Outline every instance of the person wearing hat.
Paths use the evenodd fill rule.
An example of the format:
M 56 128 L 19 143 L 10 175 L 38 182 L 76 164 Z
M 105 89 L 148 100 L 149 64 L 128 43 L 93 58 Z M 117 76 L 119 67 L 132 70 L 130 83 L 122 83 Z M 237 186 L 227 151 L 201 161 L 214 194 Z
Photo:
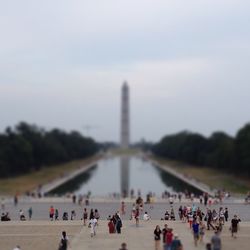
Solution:
M 174 240 L 172 242 L 171 246 L 171 250 L 182 250 L 183 248 L 182 244 L 178 236 L 178 234 L 175 234 L 174 236 Z

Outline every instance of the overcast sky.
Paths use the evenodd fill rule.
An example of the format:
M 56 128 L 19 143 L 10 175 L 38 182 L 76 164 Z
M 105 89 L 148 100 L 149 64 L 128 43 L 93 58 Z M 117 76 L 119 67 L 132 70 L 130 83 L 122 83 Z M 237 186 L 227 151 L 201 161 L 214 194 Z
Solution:
M 21 120 L 33 123 L 47 128 L 58 127 L 68 131 L 74 129 L 86 134 L 85 125 L 95 126 L 87 132 L 99 141 L 110 140 L 118 141 L 120 124 L 120 89 L 123 81 L 128 80 L 131 92 L 131 135 L 133 142 L 142 138 L 157 141 L 164 135 L 186 129 L 208 135 L 213 131 L 222 130 L 232 135 L 250 119 L 250 2 L 246 0 L 150 0 L 44 0 L 40 1 L 30 0 L 0 0 L 0 127 L 2 131 L 8 125 L 14 125 Z

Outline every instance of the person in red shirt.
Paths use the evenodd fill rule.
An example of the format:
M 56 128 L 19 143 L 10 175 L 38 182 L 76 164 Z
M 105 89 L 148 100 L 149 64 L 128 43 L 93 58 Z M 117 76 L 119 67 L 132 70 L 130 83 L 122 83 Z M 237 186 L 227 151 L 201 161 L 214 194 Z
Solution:
M 112 220 L 113 219 L 111 219 L 108 224 L 109 232 L 111 234 L 115 233 L 115 226 Z
M 174 237 L 173 233 L 173 229 L 170 228 L 170 230 L 169 228 L 166 234 L 165 244 L 166 242 L 165 247 L 165 249 L 163 250 L 171 250 L 172 240 L 173 242 L 173 235 Z
M 54 216 L 55 210 L 53 206 L 51 206 L 49 210 L 49 215 L 51 222 L 54 218 Z

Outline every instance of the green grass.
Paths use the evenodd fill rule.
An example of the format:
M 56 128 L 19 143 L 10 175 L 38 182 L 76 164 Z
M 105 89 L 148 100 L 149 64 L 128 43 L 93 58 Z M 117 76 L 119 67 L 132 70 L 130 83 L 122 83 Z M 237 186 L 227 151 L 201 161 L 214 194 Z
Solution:
M 153 158 L 163 164 L 165 164 L 174 169 L 178 172 L 191 177 L 205 184 L 214 189 L 224 189 L 230 192 L 235 195 L 246 194 L 250 189 L 250 179 L 245 178 L 226 173 L 222 171 L 207 167 L 192 166 L 187 164 L 175 161 L 155 157 Z
M 35 171 L 24 175 L 18 176 L 11 178 L 0 179 L 0 195 L 13 195 L 17 193 L 22 194 L 27 191 L 31 191 L 37 188 L 41 184 L 45 184 L 54 180 L 67 173 L 69 173 L 83 166 L 88 164 L 93 161 L 98 159 L 98 157 L 92 157 L 86 159 L 73 161 L 62 164 L 45 167 L 38 171 Z
M 130 156 L 138 154 L 140 151 L 139 149 L 135 148 L 128 148 L 126 149 L 117 148 L 110 150 L 110 153 L 114 155 L 130 155 Z

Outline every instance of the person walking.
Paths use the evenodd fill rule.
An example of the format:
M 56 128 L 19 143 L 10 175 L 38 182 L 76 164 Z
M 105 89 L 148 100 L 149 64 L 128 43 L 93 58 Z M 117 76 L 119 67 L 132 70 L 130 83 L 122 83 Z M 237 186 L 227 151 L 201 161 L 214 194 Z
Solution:
M 94 218 L 90 219 L 89 224 L 91 233 L 91 237 L 95 236 L 96 234 L 96 230 L 97 222 L 96 218 L 92 217 Z
M 170 250 L 172 249 L 173 235 L 174 237 L 173 233 L 173 229 L 171 228 L 170 227 L 167 231 L 166 236 L 164 248 L 164 250 Z
M 89 217 L 89 221 L 90 220 L 94 218 L 94 212 L 92 208 L 90 211 Z
M 84 208 L 83 217 L 83 223 L 85 227 L 86 225 L 86 223 L 88 216 L 87 208 Z
M 56 221 L 59 220 L 59 213 L 58 209 L 55 209 L 55 219 Z
M 174 235 L 174 240 L 172 242 L 171 246 L 171 250 L 182 250 L 183 248 L 182 244 L 180 240 L 181 239 L 179 239 L 177 234 Z
M 227 222 L 229 217 L 228 208 L 226 206 L 224 213 L 225 221 Z
M 108 224 L 109 232 L 110 234 L 114 234 L 115 232 L 115 226 L 112 219 L 111 218 Z
M 68 238 L 65 231 L 64 232 L 63 230 L 62 235 L 59 245 L 59 250 L 67 250 L 68 249 L 68 245 L 69 243 Z
M 160 225 L 157 225 L 154 231 L 155 248 L 155 250 L 160 250 L 160 246 L 161 234 L 162 232 L 159 226 Z
M 122 221 L 119 215 L 117 213 L 116 218 L 116 225 L 115 226 L 117 234 L 121 234 L 122 222 Z
M 218 230 L 217 232 L 216 230 L 213 236 L 212 235 L 211 242 L 212 250 L 221 250 L 221 240 L 219 234 Z
M 234 215 L 234 217 L 231 221 L 231 233 L 232 237 L 236 238 L 236 237 L 238 230 L 238 225 L 241 220 L 236 216 L 238 215 Z
M 54 217 L 55 210 L 53 206 L 50 206 L 49 213 L 50 220 L 53 221 Z
M 126 209 L 125 203 L 123 200 L 121 203 L 121 215 L 125 215 L 126 214 L 125 207 Z
M 197 220 L 194 220 L 193 224 L 192 225 L 192 229 L 193 233 L 194 241 L 195 246 L 197 246 L 198 238 L 199 240 L 199 222 L 198 224 Z
M 28 210 L 28 214 L 29 220 L 31 220 L 33 213 L 32 207 L 31 206 Z
M 166 237 L 168 230 L 168 226 L 169 225 L 165 224 L 163 230 L 162 228 L 162 233 L 163 247 L 164 250 L 167 249 L 166 243 L 167 245 L 166 241 Z

